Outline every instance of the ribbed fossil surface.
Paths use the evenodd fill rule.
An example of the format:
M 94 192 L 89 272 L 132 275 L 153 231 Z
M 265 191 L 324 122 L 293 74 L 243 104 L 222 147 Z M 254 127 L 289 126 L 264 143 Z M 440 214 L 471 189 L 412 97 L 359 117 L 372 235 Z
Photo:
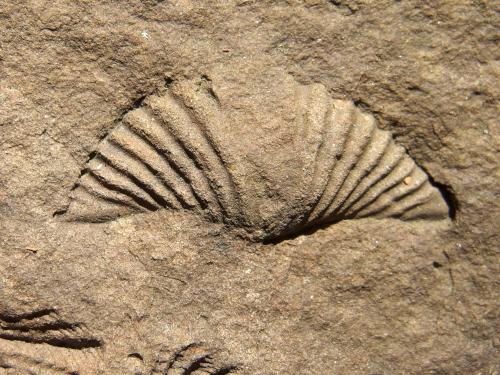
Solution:
M 14 342 L 0 339 L 0 374 L 25 375 L 23 374 L 38 375 L 83 375 L 87 374 L 91 375 L 99 373 L 101 367 L 96 367 L 97 356 L 96 349 L 73 350 L 42 344 L 32 344 L 21 342 Z
M 229 220 L 237 215 L 236 194 L 230 174 L 223 160 L 219 149 L 211 133 L 213 126 L 224 120 L 216 101 L 207 91 L 187 84 L 160 96 L 152 96 L 147 99 L 143 106 L 128 113 L 120 124 L 100 143 L 95 156 L 89 162 L 85 173 L 80 179 L 73 195 L 74 201 L 72 211 L 78 219 L 93 221 L 103 221 L 136 212 L 153 211 L 163 208 L 178 210 L 180 209 L 205 210 L 216 220 Z
M 448 207 L 439 190 L 430 184 L 428 177 L 407 154 L 404 148 L 395 144 L 390 133 L 379 129 L 373 116 L 360 110 L 351 101 L 331 100 L 322 85 L 312 85 L 299 88 L 297 98 L 298 119 L 296 128 L 297 134 L 296 143 L 303 155 L 308 183 L 309 210 L 300 221 L 300 225 L 309 225 L 317 223 L 334 222 L 344 219 L 368 217 L 411 219 L 440 219 L 448 217 Z
M 228 148 L 219 132 L 227 122 L 217 97 L 211 89 L 189 82 L 175 84 L 163 94 L 149 96 L 140 108 L 130 111 L 123 120 L 99 145 L 72 193 L 72 201 L 66 216 L 70 220 L 97 222 L 111 220 L 124 215 L 161 209 L 192 210 L 208 215 L 212 220 L 235 224 L 244 223 L 248 214 L 241 202 L 247 192 L 240 173 L 238 184 L 232 171 L 243 166 L 233 166 L 228 160 Z M 267 232 L 265 236 L 274 237 L 315 225 L 346 219 L 368 217 L 391 217 L 405 220 L 425 218 L 439 219 L 448 217 L 448 207 L 440 193 L 429 181 L 427 176 L 406 153 L 402 147 L 395 144 L 389 132 L 378 129 L 374 117 L 360 110 L 350 101 L 332 100 L 323 85 L 298 86 L 295 105 L 296 111 L 295 122 L 287 124 L 293 139 L 286 152 L 292 152 L 302 167 L 289 181 L 289 185 L 276 188 L 286 191 L 301 186 L 300 194 L 290 193 L 288 212 L 276 213 L 276 226 L 267 224 L 264 229 L 255 224 L 253 229 Z
M 84 326 L 77 323 L 69 323 L 61 319 L 55 310 L 49 309 L 16 315 L 8 315 L 0 313 L 0 374 L 73 374 L 91 374 L 100 367 L 99 350 L 102 342 L 89 335 Z
M 231 374 L 235 375 L 239 373 L 237 366 L 233 365 L 227 365 L 221 364 L 214 354 L 203 343 L 192 343 L 181 348 L 170 355 L 168 350 L 163 350 L 159 352 L 155 362 L 154 368 L 150 371 L 149 375 L 227 375 Z

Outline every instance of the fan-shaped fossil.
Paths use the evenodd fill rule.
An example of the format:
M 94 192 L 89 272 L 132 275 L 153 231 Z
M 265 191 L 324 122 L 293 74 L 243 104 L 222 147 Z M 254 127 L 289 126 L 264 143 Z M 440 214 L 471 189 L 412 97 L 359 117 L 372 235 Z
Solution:
M 284 204 L 262 203 L 271 214 L 260 220 L 259 204 L 247 204 L 251 196 L 255 181 L 249 183 L 248 165 L 260 165 L 242 150 L 239 155 L 233 155 L 235 148 L 228 143 L 238 141 L 222 133 L 233 130 L 213 89 L 190 82 L 173 84 L 166 92 L 146 98 L 142 106 L 127 113 L 120 124 L 101 141 L 74 189 L 70 206 L 65 216 L 70 220 L 97 222 L 111 220 L 124 215 L 164 208 L 174 210 L 191 210 L 207 215 L 213 220 L 247 228 L 263 237 L 276 237 L 315 225 L 347 219 L 367 217 L 391 217 L 405 220 L 425 218 L 438 219 L 448 217 L 448 207 L 439 191 L 430 184 L 427 176 L 406 153 L 402 147 L 395 144 L 389 132 L 378 129 L 374 117 L 361 111 L 351 102 L 331 99 L 323 85 L 299 86 L 296 91 L 294 121 L 283 121 L 290 134 L 290 141 L 276 152 L 286 153 L 291 161 L 287 166 L 285 182 L 268 187 L 267 197 L 278 196 L 287 198 Z M 274 158 L 263 153 L 262 158 Z

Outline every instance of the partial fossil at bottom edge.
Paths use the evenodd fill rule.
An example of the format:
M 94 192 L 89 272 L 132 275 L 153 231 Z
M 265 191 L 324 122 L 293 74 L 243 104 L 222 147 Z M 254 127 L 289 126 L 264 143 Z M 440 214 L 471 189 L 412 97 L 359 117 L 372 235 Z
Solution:
M 158 354 L 154 366 L 149 375 L 231 375 L 237 375 L 239 372 L 237 366 L 230 364 L 221 364 L 212 351 L 207 348 L 203 343 L 192 343 L 177 350 L 172 353 L 167 350 L 161 350 Z
M 297 159 L 287 185 L 275 187 L 277 195 L 289 197 L 285 207 L 277 207 L 272 220 L 265 222 L 252 222 L 251 218 L 260 214 L 242 203 L 246 197 L 244 173 L 232 173 L 242 166 L 231 165 L 233 159 L 218 132 L 229 127 L 219 126 L 228 122 L 219 101 L 214 98 L 213 91 L 190 81 L 176 83 L 164 93 L 146 98 L 142 107 L 130 111 L 119 125 L 101 141 L 71 195 L 71 203 L 64 217 L 69 220 L 95 222 L 109 221 L 125 215 L 162 209 L 196 211 L 214 220 L 263 232 L 268 239 L 288 233 L 299 232 L 305 228 L 341 220 L 367 217 L 411 219 L 442 219 L 448 217 L 448 207 L 439 190 L 431 185 L 427 176 L 406 153 L 402 147 L 395 144 L 389 132 L 379 129 L 373 116 L 361 111 L 351 101 L 332 100 L 323 85 L 297 86 L 294 121 L 288 125 L 292 141 L 284 148 Z
M 61 319 L 55 310 L 48 309 L 21 314 L 13 315 L 0 314 L 0 374 L 2 369 L 14 374 L 82 374 L 90 373 L 100 365 L 100 356 L 98 351 L 102 345 L 100 341 L 89 334 L 83 325 L 75 323 L 69 323 Z M 93 369 L 88 371 L 82 369 Z

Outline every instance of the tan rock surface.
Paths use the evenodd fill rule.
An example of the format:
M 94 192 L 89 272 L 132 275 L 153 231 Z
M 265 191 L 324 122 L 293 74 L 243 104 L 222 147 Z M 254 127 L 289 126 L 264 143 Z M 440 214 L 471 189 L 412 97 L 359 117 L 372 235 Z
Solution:
M 0 1 L 0 374 L 371 374 L 494 374 L 499 371 L 498 338 L 498 193 L 498 9 L 489 1 L 258 1 L 51 1 Z M 236 225 L 188 210 L 155 210 L 97 223 L 64 220 L 74 186 L 101 141 L 146 98 L 164 91 L 167 85 L 201 79 L 215 92 L 228 122 L 217 124 L 217 136 L 244 182 L 246 217 Z M 431 178 L 450 204 L 452 219 L 420 221 L 362 218 L 290 233 L 284 238 L 262 241 L 267 232 L 266 217 L 273 223 L 304 208 L 295 203 L 287 210 L 292 193 L 280 195 L 280 184 L 289 186 L 301 171 L 300 159 L 286 148 L 294 132 L 296 86 L 317 83 L 324 85 L 330 98 L 354 101 L 365 113 L 371 113 Z M 247 236 L 248 222 L 253 223 L 265 235 Z

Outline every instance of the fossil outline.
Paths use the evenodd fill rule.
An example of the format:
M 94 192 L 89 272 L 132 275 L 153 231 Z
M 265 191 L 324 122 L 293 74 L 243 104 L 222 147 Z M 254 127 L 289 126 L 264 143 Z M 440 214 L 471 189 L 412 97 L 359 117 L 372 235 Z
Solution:
M 209 349 L 203 342 L 194 342 L 181 347 L 173 352 L 165 348 L 161 348 L 157 356 L 153 367 L 148 375 L 158 375 L 162 374 L 169 375 L 221 375 L 238 374 L 238 366 L 231 364 L 223 364 L 217 356 L 215 351 Z
M 151 96 L 145 99 L 145 105 L 126 114 L 121 123 L 98 145 L 95 157 L 91 158 L 84 173 L 78 181 L 73 197 L 76 204 L 81 203 L 82 211 L 76 215 L 78 220 L 101 221 L 136 212 L 156 210 L 160 208 L 206 210 L 215 221 L 229 221 L 233 218 L 239 216 L 236 192 L 231 176 L 226 167 L 220 150 L 210 133 L 210 125 L 217 121 L 223 121 L 223 117 L 215 101 L 208 95 L 202 95 L 191 85 L 185 85 L 174 95 L 170 92 L 162 96 Z M 92 210 L 93 200 L 100 200 L 103 208 L 107 204 L 113 206 L 110 214 L 106 214 L 105 209 L 99 213 Z M 90 208 L 90 212 L 84 212 L 86 208 Z
M 4 369 L 18 373 L 66 374 L 70 375 L 81 374 L 81 368 L 100 365 L 100 350 L 103 344 L 100 340 L 92 336 L 84 325 L 80 323 L 70 323 L 62 319 L 56 309 L 50 308 L 21 313 L 12 314 L 0 312 L 0 370 Z
M 322 84 L 299 85 L 296 94 L 295 137 L 293 143 L 293 151 L 301 161 L 303 173 L 298 181 L 290 181 L 290 185 L 302 185 L 301 191 L 291 197 L 287 207 L 275 213 L 275 221 L 270 223 L 248 223 L 244 206 L 241 202 L 243 181 L 236 181 L 231 171 L 230 157 L 217 137 L 217 124 L 227 122 L 217 97 L 211 89 L 191 81 L 181 81 L 171 86 L 164 93 L 147 97 L 142 106 L 127 113 L 121 122 L 101 141 L 75 186 L 65 218 L 72 221 L 102 222 L 138 212 L 154 211 L 161 208 L 193 210 L 207 215 L 212 220 L 246 228 L 250 232 L 261 232 L 261 239 L 276 238 L 312 227 L 342 220 L 367 217 L 411 219 L 443 219 L 448 217 L 449 208 L 439 190 L 431 184 L 427 175 L 407 154 L 403 147 L 395 144 L 390 133 L 378 128 L 375 118 L 359 109 L 350 101 L 331 99 Z

